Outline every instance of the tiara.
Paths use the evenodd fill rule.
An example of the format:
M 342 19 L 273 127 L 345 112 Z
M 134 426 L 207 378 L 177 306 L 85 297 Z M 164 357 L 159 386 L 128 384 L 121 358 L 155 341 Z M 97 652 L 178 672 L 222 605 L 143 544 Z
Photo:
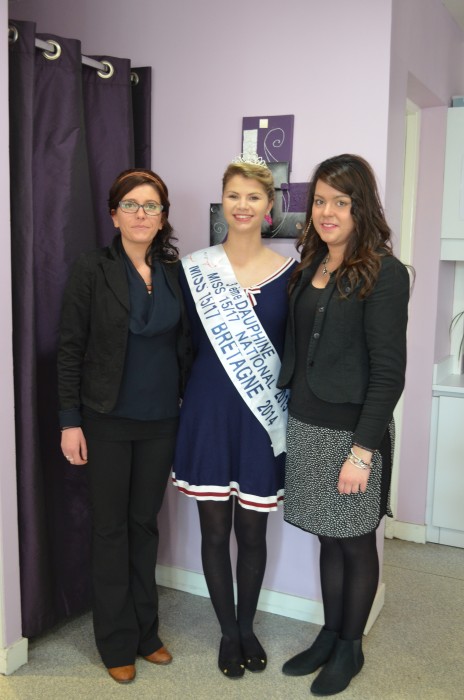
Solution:
M 258 166 L 268 168 L 267 162 L 255 152 L 245 152 L 231 161 L 231 164 L 246 164 Z

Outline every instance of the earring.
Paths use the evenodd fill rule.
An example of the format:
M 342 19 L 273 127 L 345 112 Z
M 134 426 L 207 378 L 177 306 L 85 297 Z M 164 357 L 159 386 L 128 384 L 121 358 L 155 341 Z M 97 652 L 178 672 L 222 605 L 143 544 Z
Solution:
M 301 240 L 301 244 L 304 245 L 309 232 L 310 228 L 312 224 L 312 215 L 309 222 L 307 225 L 304 230 Z

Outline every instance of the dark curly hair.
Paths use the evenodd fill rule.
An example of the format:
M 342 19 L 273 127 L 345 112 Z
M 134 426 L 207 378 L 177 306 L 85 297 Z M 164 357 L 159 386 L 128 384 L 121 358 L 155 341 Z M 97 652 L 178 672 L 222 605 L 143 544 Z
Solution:
M 290 292 L 295 285 L 301 272 L 308 267 L 319 253 L 327 251 L 327 245 L 320 238 L 312 222 L 312 210 L 315 191 L 318 180 L 351 197 L 351 213 L 355 226 L 353 234 L 348 241 L 344 254 L 344 259 L 336 274 L 337 287 L 341 296 L 345 296 L 343 279 L 348 281 L 351 288 L 356 289 L 360 298 L 368 296 L 375 285 L 380 269 L 380 257 L 387 255 L 392 255 L 391 230 L 388 226 L 380 199 L 374 173 L 368 162 L 358 155 L 344 154 L 325 160 L 315 168 L 309 186 L 308 200 L 305 227 L 303 234 L 296 243 L 297 250 L 301 252 L 301 261 L 296 268 L 290 280 Z
M 119 203 L 127 193 L 138 186 L 146 184 L 153 186 L 160 197 L 160 203 L 164 206 L 161 214 L 163 225 L 151 243 L 146 254 L 146 262 L 151 268 L 156 260 L 163 262 L 174 262 L 178 260 L 179 256 L 178 248 L 173 243 L 176 239 L 173 229 L 168 219 L 170 205 L 167 186 L 161 178 L 151 170 L 139 168 L 124 170 L 117 176 L 110 189 L 108 203 L 110 214 L 115 212 Z

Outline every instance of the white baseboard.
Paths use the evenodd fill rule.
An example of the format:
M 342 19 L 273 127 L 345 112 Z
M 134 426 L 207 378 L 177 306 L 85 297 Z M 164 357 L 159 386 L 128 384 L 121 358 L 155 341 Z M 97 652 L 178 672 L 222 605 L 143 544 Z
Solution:
M 390 518 L 386 518 L 385 535 L 386 538 L 391 539 L 395 538 L 417 543 L 425 544 L 427 540 L 426 533 L 426 526 L 394 520 Z
M 0 649 L 0 674 L 9 675 L 13 673 L 28 661 L 28 638 L 22 638 L 9 647 Z
M 430 542 L 455 547 L 464 548 L 464 532 L 429 525 L 427 528 L 427 541 Z
M 324 622 L 322 602 L 262 588 L 257 606 L 259 610 L 320 625 Z M 210 598 L 203 574 L 174 567 L 158 565 L 156 571 L 156 578 L 159 585 Z M 385 598 L 385 584 L 381 583 L 379 587 L 363 634 L 368 633 L 383 607 Z

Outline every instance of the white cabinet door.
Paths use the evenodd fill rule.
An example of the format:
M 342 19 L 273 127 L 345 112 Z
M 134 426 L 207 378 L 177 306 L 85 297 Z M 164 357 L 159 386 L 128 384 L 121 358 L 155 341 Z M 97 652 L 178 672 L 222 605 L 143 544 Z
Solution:
M 437 435 L 432 521 L 434 526 L 462 532 L 464 537 L 464 398 L 441 396 L 439 400 L 438 428 Z

